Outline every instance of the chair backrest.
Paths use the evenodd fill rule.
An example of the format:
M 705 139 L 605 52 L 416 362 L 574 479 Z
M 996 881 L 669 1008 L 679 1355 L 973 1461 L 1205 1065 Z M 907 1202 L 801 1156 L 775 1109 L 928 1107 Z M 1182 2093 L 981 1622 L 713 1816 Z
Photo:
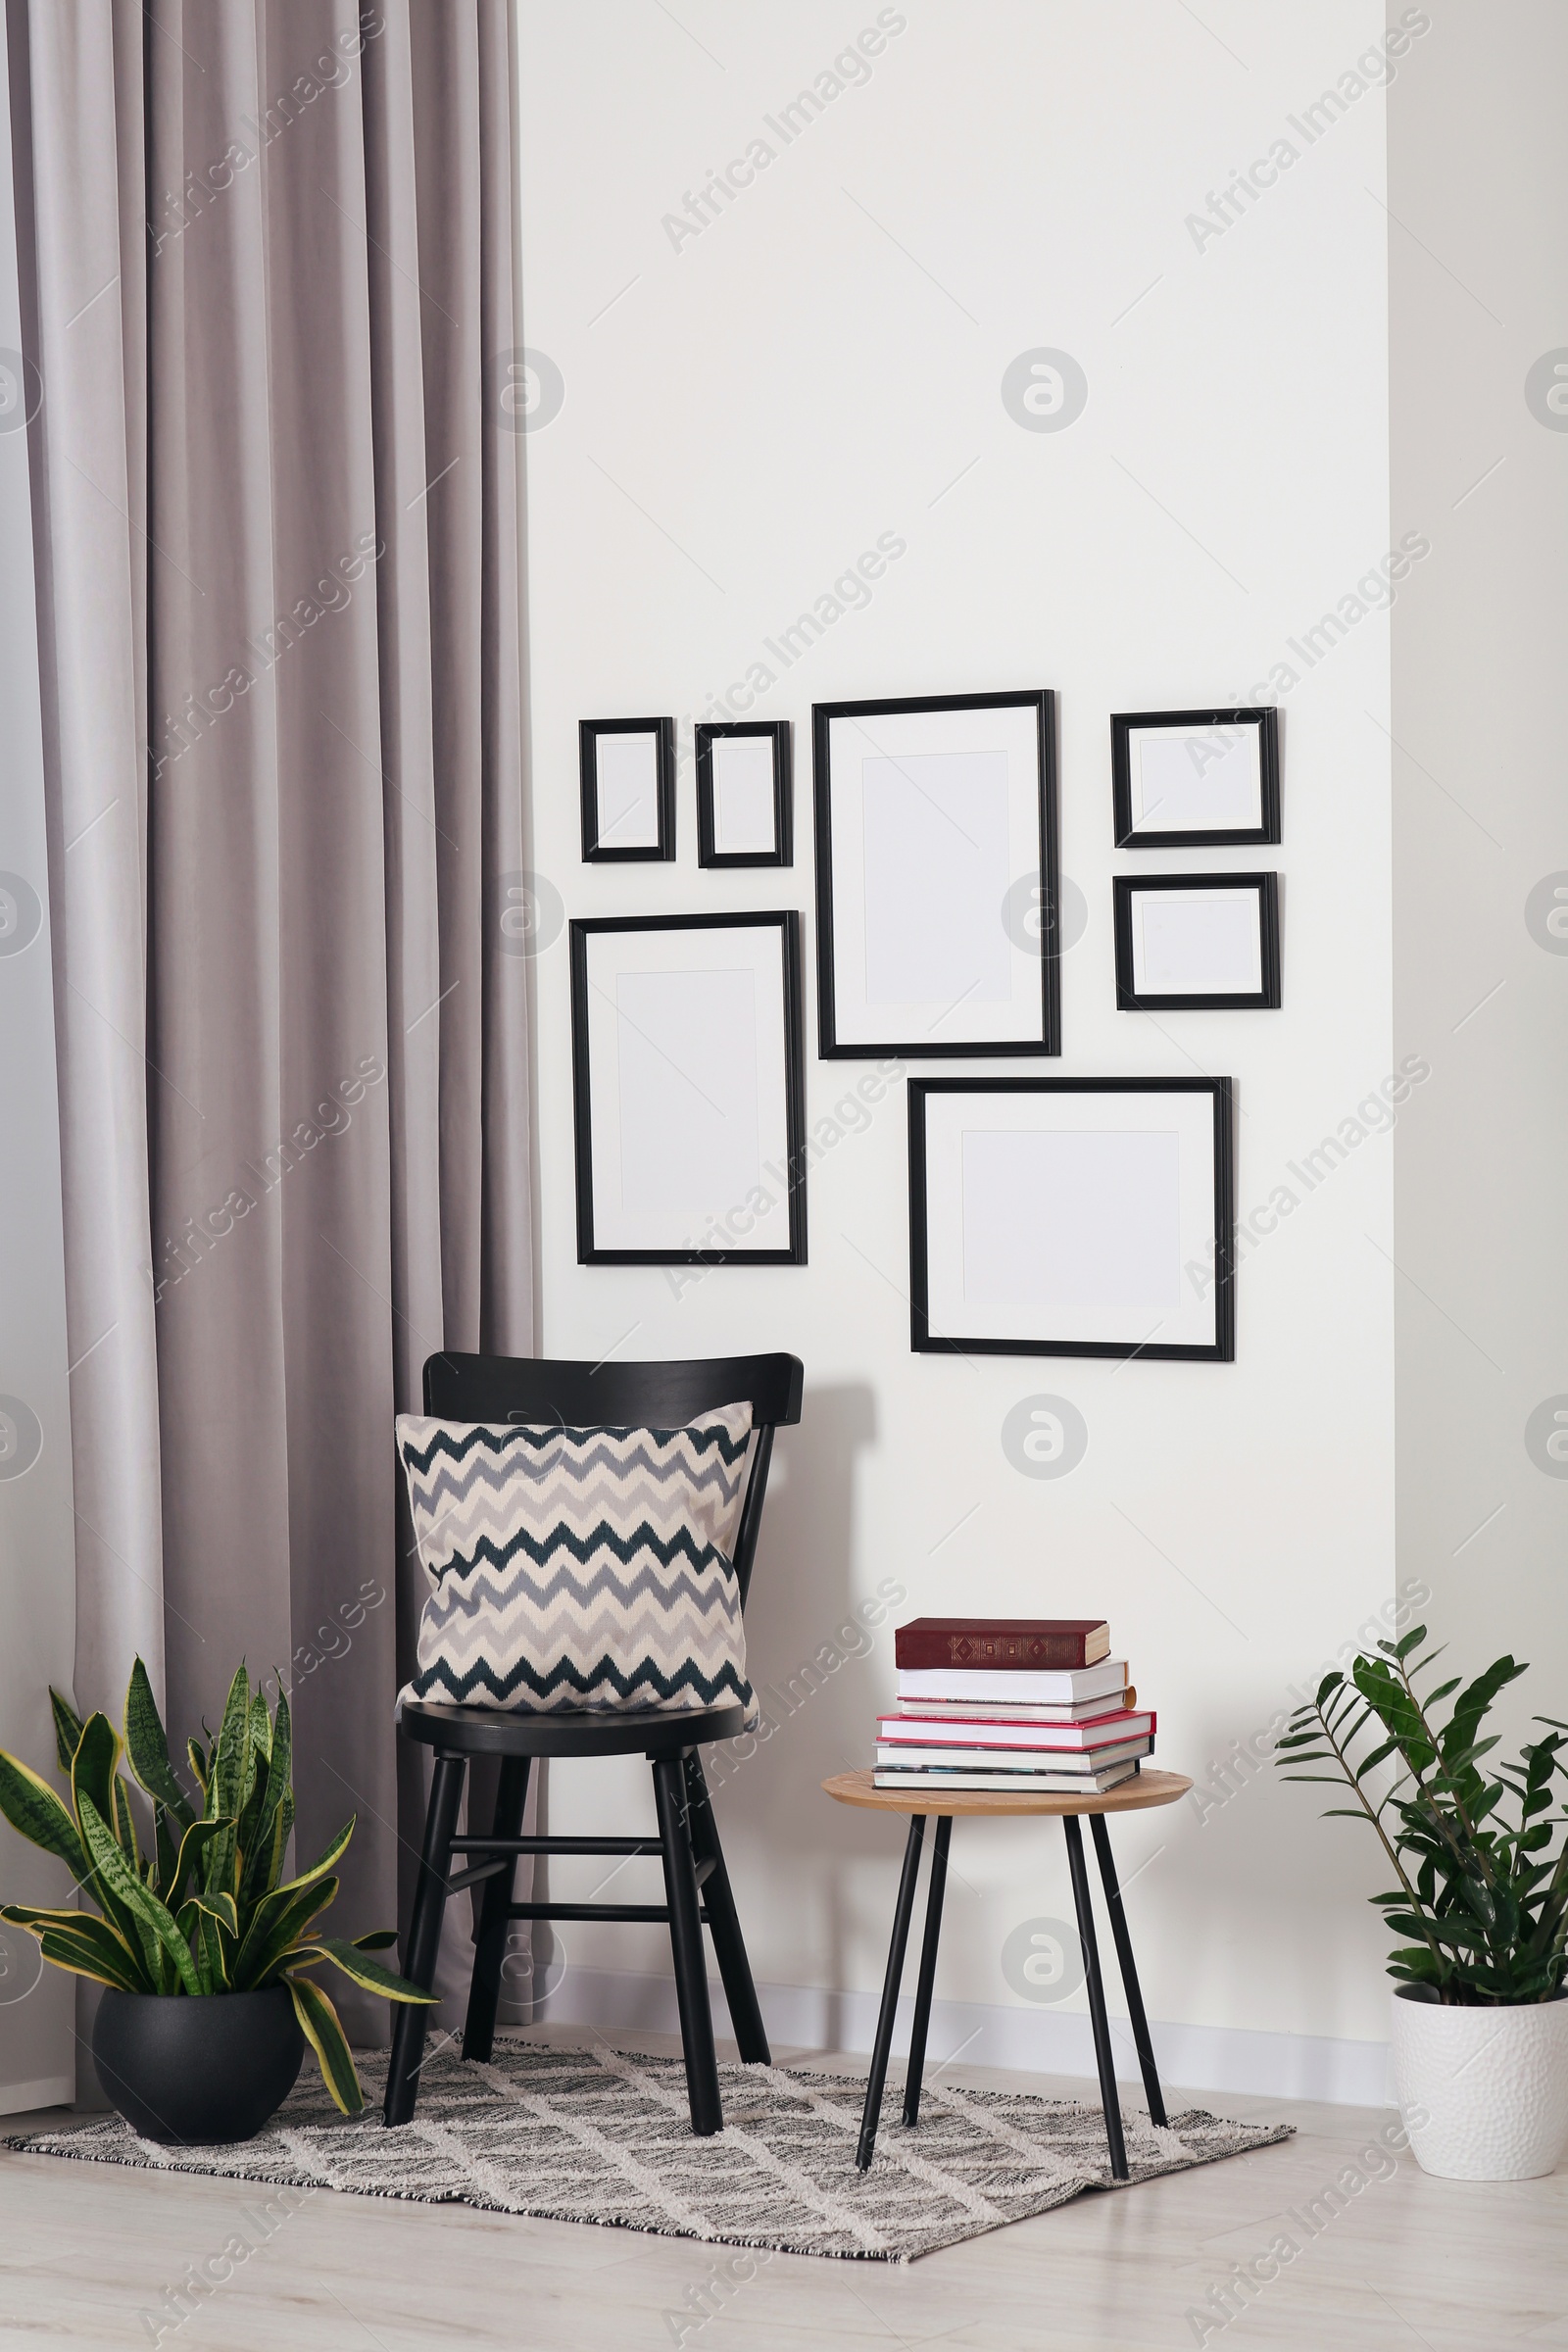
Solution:
M 430 1417 L 474 1422 L 552 1422 L 570 1427 L 678 1427 L 726 1403 L 751 1402 L 756 1436 L 747 1490 L 737 1536 L 734 1565 L 743 1608 L 747 1597 L 759 1534 L 775 1428 L 800 1422 L 805 1366 L 788 1353 L 643 1362 L 499 1357 L 445 1351 L 427 1358 L 423 1372 L 424 1407 Z

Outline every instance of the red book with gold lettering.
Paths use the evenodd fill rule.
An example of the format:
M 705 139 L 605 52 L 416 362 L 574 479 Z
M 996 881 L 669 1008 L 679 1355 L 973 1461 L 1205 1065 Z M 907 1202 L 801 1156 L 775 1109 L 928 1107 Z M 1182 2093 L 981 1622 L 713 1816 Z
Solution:
M 899 1669 L 1024 1672 L 1082 1670 L 1109 1656 L 1109 1625 L 1103 1620 L 1080 1619 L 1010 1620 L 921 1617 L 896 1629 L 895 1655 Z

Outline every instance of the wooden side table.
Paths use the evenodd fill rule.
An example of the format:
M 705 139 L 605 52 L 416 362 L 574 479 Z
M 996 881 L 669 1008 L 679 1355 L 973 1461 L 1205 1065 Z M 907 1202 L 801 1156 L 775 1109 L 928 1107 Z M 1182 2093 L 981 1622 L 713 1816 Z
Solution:
M 909 1826 L 858 2150 L 858 2168 L 864 2172 L 872 2161 L 915 1894 L 926 1818 L 937 1817 L 903 2114 L 906 2126 L 917 2122 L 953 1820 L 957 1816 L 1058 1816 L 1062 1821 L 1086 1974 L 1086 1984 L 1113 2179 L 1129 2179 L 1124 2137 L 1079 1816 L 1090 1820 L 1152 2122 L 1163 2127 L 1166 2117 L 1104 1816 L 1175 1803 L 1194 1784 L 1180 1774 L 1144 1770 L 1105 1793 L 1058 1794 L 954 1791 L 878 1789 L 871 1769 L 828 1778 L 821 1787 L 836 1802 L 907 1815 Z

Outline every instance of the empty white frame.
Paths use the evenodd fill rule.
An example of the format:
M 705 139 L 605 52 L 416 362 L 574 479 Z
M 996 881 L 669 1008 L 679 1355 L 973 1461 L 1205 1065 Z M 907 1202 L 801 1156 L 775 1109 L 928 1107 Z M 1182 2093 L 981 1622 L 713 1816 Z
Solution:
M 578 919 L 570 927 L 578 1255 L 581 1263 L 803 1263 L 806 1257 L 799 915 L 792 912 Z
M 793 862 L 791 743 L 789 721 L 700 723 L 695 728 L 699 864 L 706 867 L 787 865 Z
M 675 772 L 673 720 L 664 718 L 579 721 L 579 754 L 583 859 L 670 861 L 674 858 L 674 806 Z
M 825 1056 L 1058 1054 L 1060 1050 L 1058 957 L 1049 925 L 1036 937 L 1006 918 L 1012 893 L 1038 887 L 1043 905 L 1054 906 L 1057 894 L 1054 696 L 1048 691 L 820 705 L 812 712 L 817 882 L 820 1053 Z
M 1112 715 L 1112 773 L 1116 846 L 1125 848 L 1274 843 L 1281 839 L 1277 712 L 1273 708 L 1257 708 Z
M 1277 1008 L 1282 1001 L 1277 878 L 1273 873 L 1170 875 L 1155 877 L 1117 876 L 1113 885 L 1117 1008 L 1134 1010 Z
M 908 1083 L 912 1348 L 916 1350 L 1230 1360 L 1234 1355 L 1232 1099 L 1229 1079 L 910 1079 Z

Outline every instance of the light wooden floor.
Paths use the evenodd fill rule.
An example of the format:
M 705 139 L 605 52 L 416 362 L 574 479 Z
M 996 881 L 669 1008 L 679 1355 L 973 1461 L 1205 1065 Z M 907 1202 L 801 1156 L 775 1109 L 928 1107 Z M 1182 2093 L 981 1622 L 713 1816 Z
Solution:
M 1085 2195 L 1069 2206 L 903 2267 L 763 2254 L 704 2322 L 691 2300 L 737 2251 L 622 2231 L 315 2192 L 195 2315 L 157 2340 L 189 2352 L 443 2352 L 448 2347 L 528 2346 L 528 2352 L 642 2352 L 682 2343 L 701 2352 L 864 2352 L 939 2344 L 994 2352 L 1172 2352 L 1200 2338 L 1188 2315 L 1238 2261 L 1252 2261 L 1393 2117 L 1383 2112 L 1178 2092 L 1169 2105 L 1201 2104 L 1234 2116 L 1294 2121 L 1295 2141 L 1120 2193 Z M 1373 2180 L 1238 2317 L 1200 2339 L 1233 2352 L 1287 2346 L 1304 2352 L 1539 2352 L 1568 2347 L 1568 2170 L 1527 2184 L 1464 2185 L 1426 2178 L 1406 2154 L 1389 2179 Z M 122 2347 L 155 2341 L 142 2313 L 157 2310 L 188 2266 L 218 2253 L 260 2199 L 256 2185 L 0 2154 L 0 2339 L 13 2344 Z M 1092 2096 L 1090 2084 L 958 2067 L 951 2080 Z M 626 2046 L 669 2050 L 667 2038 L 625 2035 Z M 561 2028 L 541 2038 L 580 2041 L 584 2030 Z

